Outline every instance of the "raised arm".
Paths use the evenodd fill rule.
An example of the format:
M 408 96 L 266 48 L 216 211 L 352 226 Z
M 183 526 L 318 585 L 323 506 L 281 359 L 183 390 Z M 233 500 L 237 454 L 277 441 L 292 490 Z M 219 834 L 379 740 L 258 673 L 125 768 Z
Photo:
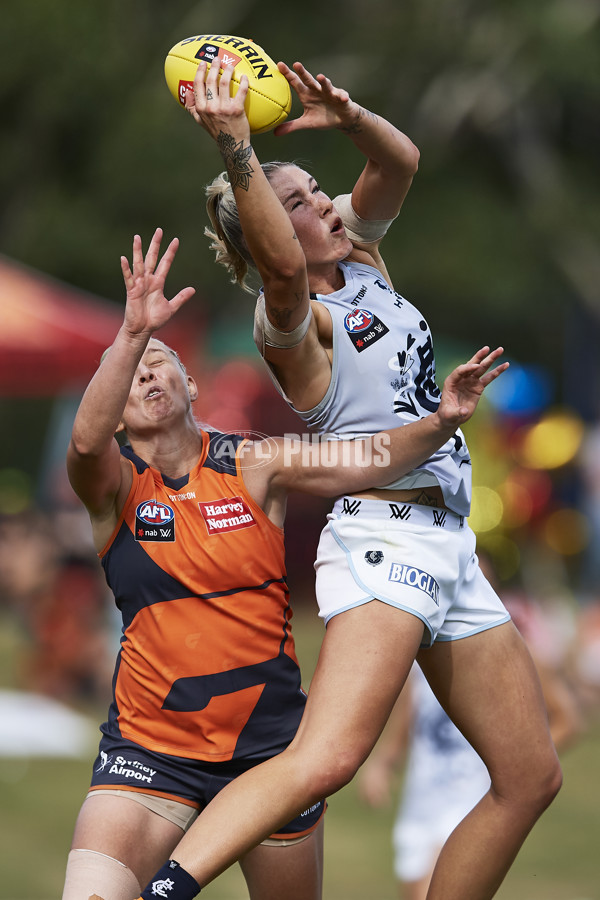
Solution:
M 297 119 L 284 122 L 275 129 L 275 135 L 283 135 L 299 129 L 317 129 L 336 128 L 346 134 L 368 160 L 352 192 L 352 207 L 355 214 L 363 220 L 391 220 L 398 214 L 418 167 L 420 151 L 407 136 L 385 119 L 371 112 L 352 100 L 347 91 L 334 87 L 330 79 L 321 73 L 315 77 L 299 62 L 294 63 L 292 70 L 281 61 L 278 66 L 298 96 L 304 108 L 303 114 Z
M 173 239 L 159 262 L 159 254 L 162 231 L 157 228 L 144 259 L 140 236 L 134 237 L 132 269 L 124 256 L 120 259 L 126 290 L 126 303 L 124 321 L 113 343 L 87 388 L 77 411 L 67 454 L 67 470 L 72 486 L 88 510 L 94 525 L 116 517 L 118 510 L 118 499 L 123 491 L 123 473 L 129 470 L 121 466 L 120 449 L 113 435 L 119 427 L 137 366 L 153 333 L 168 321 L 172 316 L 194 292 L 194 288 L 184 288 L 169 302 L 164 295 L 164 283 L 178 246 L 178 239 Z
M 274 365 L 278 378 L 291 399 L 302 408 L 308 408 L 320 400 L 328 386 L 330 374 L 330 360 L 320 342 L 318 322 L 315 318 L 308 320 L 310 301 L 306 259 L 287 212 L 264 173 L 251 142 L 249 123 L 244 108 L 248 85 L 247 77 L 242 75 L 236 96 L 229 96 L 233 68 L 227 66 L 219 77 L 219 67 L 200 62 L 194 82 L 193 94 L 189 90 L 186 97 L 186 107 L 193 117 L 215 141 L 225 164 L 235 199 L 240 223 L 248 249 L 262 280 L 266 313 L 269 321 L 278 332 L 289 333 L 307 321 L 308 329 L 295 347 L 284 351 L 267 346 L 264 353 L 265 358 Z
M 248 467 L 244 471 L 244 478 L 251 493 L 276 523 L 282 501 L 290 489 L 322 496 L 335 496 L 345 493 L 356 493 L 388 484 L 424 462 L 454 435 L 456 430 L 473 415 L 484 389 L 509 367 L 508 361 L 491 368 L 504 350 L 500 347 L 493 351 L 487 346 L 477 352 L 469 362 L 456 368 L 445 380 L 439 407 L 435 412 L 415 422 L 387 431 L 380 432 L 365 440 L 310 443 L 288 438 L 271 439 L 266 446 L 249 447 Z
M 193 92 L 187 92 L 186 107 L 193 117 L 214 139 L 223 159 L 234 195 L 245 240 L 262 280 L 277 327 L 283 330 L 291 330 L 303 320 L 309 308 L 309 293 L 305 257 L 288 216 L 264 174 L 251 142 L 249 123 L 244 108 L 248 87 L 247 77 L 243 75 L 237 92 L 234 97 L 229 96 L 233 67 L 227 66 L 219 78 L 219 67 L 214 65 L 207 69 L 207 64 L 201 61 L 195 78 Z

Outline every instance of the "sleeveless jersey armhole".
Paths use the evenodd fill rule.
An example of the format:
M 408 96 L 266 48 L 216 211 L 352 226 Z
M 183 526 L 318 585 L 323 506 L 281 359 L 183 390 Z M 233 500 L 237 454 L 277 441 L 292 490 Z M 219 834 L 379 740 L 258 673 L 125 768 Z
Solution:
M 236 475 L 239 481 L 241 491 L 245 500 L 251 508 L 259 517 L 272 531 L 278 535 L 284 535 L 284 528 L 275 525 L 260 506 L 251 495 L 246 486 L 243 476 L 243 467 L 240 460 L 241 451 L 244 446 L 249 443 L 248 439 L 244 439 L 237 448 L 235 453 Z
M 110 548 L 116 537 L 120 529 L 124 519 L 126 511 L 131 501 L 132 496 L 135 492 L 136 488 L 136 479 L 137 471 L 135 465 L 132 460 L 125 456 L 123 458 L 127 459 L 133 471 L 132 483 L 120 514 L 119 518 L 111 535 L 101 551 L 97 553 L 98 558 L 102 560 Z

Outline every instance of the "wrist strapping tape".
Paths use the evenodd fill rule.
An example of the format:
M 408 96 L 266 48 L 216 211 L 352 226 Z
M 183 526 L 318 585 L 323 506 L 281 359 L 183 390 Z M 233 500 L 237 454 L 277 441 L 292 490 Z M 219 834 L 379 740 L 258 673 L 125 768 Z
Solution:
M 387 232 L 394 219 L 384 220 L 365 220 L 358 216 L 353 209 L 351 201 L 351 194 L 339 195 L 332 201 L 335 209 L 341 218 L 348 237 L 353 241 L 361 243 L 372 243 L 383 238 Z

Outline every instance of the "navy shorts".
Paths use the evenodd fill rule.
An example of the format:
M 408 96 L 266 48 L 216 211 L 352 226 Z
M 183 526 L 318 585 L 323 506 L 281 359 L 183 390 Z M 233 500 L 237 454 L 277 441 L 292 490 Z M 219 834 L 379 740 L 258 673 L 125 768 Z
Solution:
M 103 734 L 99 747 L 99 753 L 93 765 L 91 788 L 99 788 L 136 790 L 181 801 L 202 811 L 210 801 L 229 783 L 244 772 L 271 757 L 213 763 L 153 752 L 121 737 L 116 738 Z M 302 813 L 286 825 L 278 830 L 274 837 L 289 838 L 299 837 L 312 831 L 318 823 L 325 809 L 325 801 L 321 800 Z

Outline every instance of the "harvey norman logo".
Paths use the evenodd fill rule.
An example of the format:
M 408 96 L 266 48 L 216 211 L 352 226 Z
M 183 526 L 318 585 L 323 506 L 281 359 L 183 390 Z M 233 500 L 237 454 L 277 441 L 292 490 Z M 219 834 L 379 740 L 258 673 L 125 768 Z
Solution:
M 407 585 L 422 591 L 429 595 L 435 603 L 439 606 L 439 583 L 428 573 L 415 567 L 395 562 L 391 564 L 388 581 Z
M 241 529 L 254 526 L 256 522 L 246 502 L 241 497 L 221 498 L 208 503 L 204 502 L 197 503 L 206 525 L 209 535 Z

